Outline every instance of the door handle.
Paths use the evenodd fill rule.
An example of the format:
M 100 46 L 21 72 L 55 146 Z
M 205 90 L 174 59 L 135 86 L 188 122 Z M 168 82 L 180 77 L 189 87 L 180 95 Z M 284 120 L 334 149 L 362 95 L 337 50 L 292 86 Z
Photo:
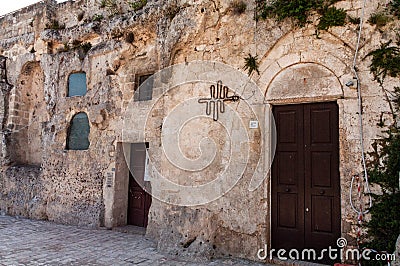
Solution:
M 321 190 L 320 193 L 320 195 L 324 195 L 325 194 L 325 190 Z
M 306 208 L 305 211 L 308 212 L 309 212 L 309 208 Z
M 285 191 L 286 192 L 290 192 L 292 190 L 290 188 L 286 188 Z

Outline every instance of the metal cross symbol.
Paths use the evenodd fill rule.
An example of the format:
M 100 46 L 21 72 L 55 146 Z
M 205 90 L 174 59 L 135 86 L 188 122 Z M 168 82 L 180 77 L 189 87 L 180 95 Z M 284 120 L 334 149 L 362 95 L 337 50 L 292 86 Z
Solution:
M 225 107 L 224 102 L 228 101 L 232 101 L 234 102 L 239 101 L 240 97 L 238 95 L 228 96 L 229 89 L 228 87 L 223 85 L 222 81 L 218 81 L 216 86 L 211 84 L 210 89 L 210 98 L 202 98 L 198 100 L 198 103 L 206 103 L 206 114 L 210 116 L 212 112 L 213 121 L 217 121 L 219 117 L 219 113 L 224 113 L 225 111 Z

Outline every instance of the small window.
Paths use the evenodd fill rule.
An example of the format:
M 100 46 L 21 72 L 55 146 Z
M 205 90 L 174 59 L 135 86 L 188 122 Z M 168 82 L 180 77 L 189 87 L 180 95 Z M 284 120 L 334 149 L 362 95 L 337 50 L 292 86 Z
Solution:
M 152 99 L 152 95 L 153 89 L 154 78 L 152 74 L 148 74 L 150 75 L 142 75 L 137 78 L 136 83 L 138 86 L 136 90 L 135 97 L 135 101 L 147 101 Z
M 74 73 L 69 76 L 68 85 L 68 97 L 77 96 L 83 96 L 85 95 L 87 91 L 86 78 L 86 73 L 82 72 L 80 73 Z
M 88 117 L 85 112 L 82 112 L 77 114 L 72 118 L 68 132 L 67 141 L 67 147 L 66 145 L 67 150 L 87 150 L 89 147 L 89 141 L 88 136 L 89 138 L 90 129 Z

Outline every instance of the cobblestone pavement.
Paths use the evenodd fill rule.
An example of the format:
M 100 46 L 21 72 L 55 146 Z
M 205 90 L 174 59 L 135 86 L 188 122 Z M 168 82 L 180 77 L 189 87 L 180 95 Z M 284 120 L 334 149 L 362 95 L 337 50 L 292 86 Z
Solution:
M 261 265 L 266 265 L 247 261 L 230 259 L 220 260 L 216 260 L 204 263 L 200 263 L 188 262 L 181 258 L 164 255 L 158 252 L 151 241 L 147 240 L 143 235 L 123 233 L 109 230 L 80 228 L 72 226 L 61 225 L 43 221 L 36 221 L 0 215 L 0 265 L 105 265 L 169 265 L 173 266 L 188 265 L 194 266 L 201 265 L 235 265 L 233 266 L 246 265 L 252 266 Z

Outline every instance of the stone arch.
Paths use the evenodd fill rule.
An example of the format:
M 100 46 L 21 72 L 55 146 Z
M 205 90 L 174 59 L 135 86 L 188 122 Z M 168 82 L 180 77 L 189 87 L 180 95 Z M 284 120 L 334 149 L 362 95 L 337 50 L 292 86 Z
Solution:
M 46 118 L 46 110 L 44 94 L 44 73 L 39 62 L 28 62 L 23 66 L 15 86 L 12 90 L 10 96 L 9 114 L 7 127 L 10 132 L 8 139 L 8 156 L 12 164 L 27 165 L 41 165 L 42 161 L 42 152 L 43 148 L 42 141 L 42 125 Z
M 335 100 L 343 97 L 344 93 L 340 81 L 331 70 L 322 65 L 314 63 L 297 63 L 287 67 L 278 72 L 272 79 L 267 88 L 264 99 L 268 103 L 294 103 L 305 102 L 328 101 Z
M 299 70 L 296 72 L 304 72 L 309 67 L 316 69 L 325 75 L 329 73 L 337 87 L 342 88 L 343 95 L 343 80 L 349 78 L 351 74 L 350 66 L 354 51 L 349 45 L 344 45 L 344 41 L 337 37 L 330 34 L 326 34 L 321 38 L 317 38 L 310 32 L 306 35 L 303 31 L 299 30 L 288 33 L 282 37 L 262 58 L 259 68 L 260 72 L 260 76 L 258 80 L 258 84 L 260 88 L 273 89 L 274 85 L 272 83 L 277 81 L 283 77 L 282 75 L 287 75 L 288 71 Z M 264 91 L 265 96 L 269 95 L 268 91 Z M 311 74 L 310 78 L 314 78 Z

